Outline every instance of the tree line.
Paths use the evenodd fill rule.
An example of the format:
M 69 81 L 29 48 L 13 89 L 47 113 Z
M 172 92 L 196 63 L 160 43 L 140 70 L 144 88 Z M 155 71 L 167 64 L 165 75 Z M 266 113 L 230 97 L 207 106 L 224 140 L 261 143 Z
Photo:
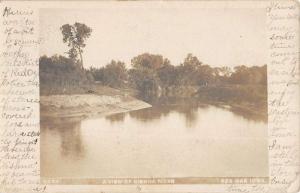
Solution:
M 87 82 L 91 83 L 92 82 L 115 88 L 133 88 L 143 93 L 155 93 L 162 89 L 166 89 L 172 87 L 180 87 L 184 86 L 203 87 L 215 85 L 267 85 L 267 65 L 248 67 L 244 65 L 234 67 L 233 69 L 228 67 L 212 67 L 206 64 L 204 64 L 195 56 L 189 53 L 180 65 L 172 65 L 170 60 L 160 55 L 144 53 L 135 57 L 131 60 L 130 68 L 127 68 L 124 62 L 112 60 L 111 62 L 104 66 L 98 68 L 92 67 L 88 69 L 83 69 L 71 59 L 63 56 L 56 56 L 48 57 L 43 55 L 40 59 L 40 69 L 43 76 L 41 76 L 41 81 L 47 81 L 51 82 L 56 81 L 68 82 L 71 84 L 82 84 Z M 67 81 L 62 81 L 63 78 Z
M 189 53 L 182 63 L 178 65 L 172 65 L 168 59 L 160 55 L 145 53 L 134 57 L 131 61 L 131 68 L 127 68 L 124 62 L 112 60 L 110 63 L 103 67 L 97 68 L 91 67 L 87 72 L 91 73 L 95 81 L 107 86 L 118 88 L 126 87 L 132 87 L 142 91 L 156 90 L 172 86 L 203 86 L 229 84 L 258 84 L 265 85 L 267 82 L 267 69 L 266 65 L 248 67 L 244 65 L 237 66 L 232 69 L 228 67 L 212 67 L 199 61 L 197 57 Z
M 68 57 L 55 55 L 50 57 L 46 56 L 42 56 L 39 61 L 40 75 L 41 93 L 50 93 L 54 94 L 83 92 L 84 88 L 88 88 L 94 85 L 102 85 L 120 89 L 134 89 L 144 97 L 152 96 L 157 97 L 162 95 L 171 96 L 186 96 L 197 95 L 197 97 L 208 98 L 216 100 L 224 100 L 228 101 L 233 100 L 237 101 L 241 100 L 254 102 L 257 100 L 266 102 L 267 94 L 267 65 L 249 67 L 245 65 L 237 66 L 233 68 L 227 67 L 211 67 L 210 65 L 202 63 L 197 57 L 189 53 L 180 64 L 172 64 L 169 59 L 158 54 L 144 53 L 132 58 L 130 64 L 126 64 L 121 61 L 113 60 L 104 66 L 101 64 L 97 64 L 103 67 L 92 67 L 88 69 L 84 68 L 82 56 L 86 41 L 90 36 L 92 32 L 91 28 L 84 24 L 75 22 L 73 25 L 67 24 L 61 26 L 62 40 L 68 45 L 69 49 L 66 53 Z

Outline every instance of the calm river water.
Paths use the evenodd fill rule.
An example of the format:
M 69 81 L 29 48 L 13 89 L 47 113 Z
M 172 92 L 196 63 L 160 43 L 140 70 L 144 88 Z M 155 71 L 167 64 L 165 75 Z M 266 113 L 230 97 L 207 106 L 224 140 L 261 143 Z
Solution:
M 209 105 L 167 105 L 112 115 L 106 117 L 82 119 L 52 119 L 42 120 L 41 127 L 41 177 L 86 177 L 90 178 L 113 177 L 197 177 L 248 176 L 264 177 L 268 175 L 267 126 L 267 122 L 241 112 L 232 112 L 227 109 Z

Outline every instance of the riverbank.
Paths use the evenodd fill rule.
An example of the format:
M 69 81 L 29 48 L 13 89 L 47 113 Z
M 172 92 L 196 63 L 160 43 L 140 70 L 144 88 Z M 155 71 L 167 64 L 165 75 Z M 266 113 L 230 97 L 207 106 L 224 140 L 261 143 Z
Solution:
M 151 107 L 151 105 L 147 103 L 129 96 L 115 95 L 115 96 L 92 94 L 76 94 L 72 95 L 56 95 L 40 96 L 40 110 L 41 116 L 46 117 L 81 117 L 100 116 L 109 115 L 117 113 L 126 112 L 139 109 Z
M 267 107 L 259 107 L 252 104 L 246 103 L 242 103 L 224 102 L 206 101 L 206 103 L 220 108 L 226 109 L 230 111 L 247 119 L 252 120 L 267 122 L 268 120 L 268 116 Z

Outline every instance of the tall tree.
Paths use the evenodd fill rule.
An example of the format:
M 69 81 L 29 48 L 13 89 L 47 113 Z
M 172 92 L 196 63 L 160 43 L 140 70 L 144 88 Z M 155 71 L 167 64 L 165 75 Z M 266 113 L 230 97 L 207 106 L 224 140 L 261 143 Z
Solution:
M 92 30 L 91 28 L 84 24 L 75 22 L 77 23 L 72 25 L 68 24 L 63 25 L 60 29 L 62 33 L 63 37 L 63 42 L 68 44 L 68 47 L 70 47 L 70 49 L 68 52 L 69 57 L 74 60 L 76 61 L 78 60 L 78 56 L 80 57 L 80 61 L 79 63 L 81 68 L 83 68 L 83 57 L 82 59 L 83 48 L 86 46 L 85 41 L 91 34 Z

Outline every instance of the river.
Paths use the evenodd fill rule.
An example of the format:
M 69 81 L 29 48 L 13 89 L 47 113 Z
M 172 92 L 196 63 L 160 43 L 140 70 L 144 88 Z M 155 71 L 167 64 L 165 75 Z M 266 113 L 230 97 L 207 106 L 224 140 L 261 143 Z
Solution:
M 150 108 L 98 118 L 54 118 L 42 120 L 41 125 L 41 176 L 45 178 L 80 178 L 137 177 L 221 177 L 225 176 L 262 177 L 268 177 L 267 122 L 245 113 L 231 111 L 228 107 L 224 108 L 211 105 L 188 105 L 173 105 L 155 106 Z

